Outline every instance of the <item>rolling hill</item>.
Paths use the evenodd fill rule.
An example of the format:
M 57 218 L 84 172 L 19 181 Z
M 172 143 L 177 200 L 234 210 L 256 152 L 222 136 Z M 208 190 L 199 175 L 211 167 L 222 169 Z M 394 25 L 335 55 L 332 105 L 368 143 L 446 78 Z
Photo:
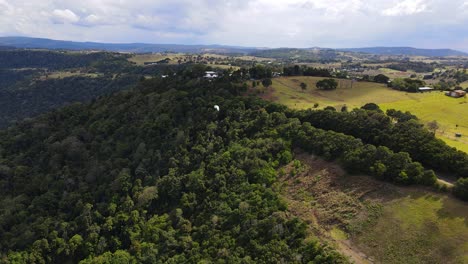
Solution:
M 339 50 L 350 52 L 368 53 L 372 54 L 383 55 L 397 55 L 418 56 L 436 57 L 455 56 L 468 56 L 468 53 L 463 52 L 451 49 L 421 49 L 409 47 L 368 47 L 364 48 L 351 48 L 341 49 Z

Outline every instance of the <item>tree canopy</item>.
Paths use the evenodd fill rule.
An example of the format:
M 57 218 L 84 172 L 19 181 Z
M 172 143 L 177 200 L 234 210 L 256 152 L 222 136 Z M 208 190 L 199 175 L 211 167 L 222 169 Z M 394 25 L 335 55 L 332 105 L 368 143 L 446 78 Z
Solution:
M 331 78 L 327 79 L 321 80 L 316 83 L 316 87 L 319 89 L 324 90 L 333 90 L 337 88 L 338 84 L 338 83 L 335 79 Z

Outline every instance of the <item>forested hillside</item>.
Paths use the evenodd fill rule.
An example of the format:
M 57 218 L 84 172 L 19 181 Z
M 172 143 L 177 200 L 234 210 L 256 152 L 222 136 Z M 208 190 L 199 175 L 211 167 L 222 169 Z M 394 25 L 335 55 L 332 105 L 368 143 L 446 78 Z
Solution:
M 309 263 L 347 263 L 346 259 L 328 246 L 318 241 L 307 229 L 307 224 L 288 213 L 286 203 L 278 196 L 277 178 L 285 173 L 282 168 L 293 160 L 294 149 L 298 148 L 340 164 L 351 173 L 370 175 L 378 179 L 404 185 L 415 184 L 433 186 L 437 180 L 431 168 L 457 173 L 460 179 L 454 189 L 456 196 L 466 199 L 468 191 L 466 177 L 467 155 L 450 148 L 415 122 L 413 115 L 397 111 L 381 112 L 376 105 L 370 104 L 350 112 L 335 113 L 332 109 L 297 111 L 253 97 L 240 96 L 247 90 L 238 72 L 212 80 L 197 78 L 205 67 L 183 67 L 167 78 L 142 79 L 136 88 L 93 100 L 90 104 L 74 104 L 21 123 L 0 132 L 0 245 L 3 263 L 17 263 L 187 263 L 217 261 L 232 263 Z M 51 81 L 41 89 L 76 85 L 92 90 L 100 84 L 75 77 Z
M 133 74 L 127 74 L 114 78 L 110 75 L 92 78 L 80 76 L 76 77 L 69 77 L 61 79 L 52 79 L 34 82 L 32 85 L 27 85 L 25 90 L 21 84 L 11 89 L 0 90 L 0 111 L 2 114 L 0 117 L 0 127 L 4 127 L 15 122 L 25 118 L 32 117 L 58 107 L 75 102 L 87 102 L 99 96 L 108 94 L 134 86 L 138 81 L 141 76 Z
M 88 102 L 95 98 L 132 87 L 144 76 L 153 76 L 169 71 L 170 67 L 166 66 L 162 67 L 157 65 L 146 67 L 138 67 L 127 61 L 128 55 L 102 52 L 90 53 L 66 52 L 31 50 L 9 49 L 11 50 L 0 50 L 0 113 L 0 128 L 6 127 L 25 118 L 31 117 L 74 102 Z
M 0 232 L 3 261 L 9 263 L 62 263 L 67 261 L 89 263 L 114 263 L 125 259 L 133 263 L 188 263 L 220 259 L 227 262 L 268 263 L 281 261 L 294 262 L 340 263 L 345 261 L 336 253 L 312 240 L 306 240 L 305 223 L 285 214 L 285 205 L 271 188 L 276 176 L 275 168 L 291 160 L 290 143 L 275 132 L 279 125 L 288 125 L 289 121 L 281 112 L 268 113 L 260 102 L 240 100 L 229 95 L 229 91 L 238 89 L 230 84 L 184 83 L 160 81 L 143 82 L 138 89 L 98 100 L 90 105 L 74 105 L 48 114 L 1 133 L 1 201 Z M 219 104 L 222 110 L 218 112 L 213 109 L 213 104 Z
M 104 61 L 117 60 L 125 62 L 128 55 L 113 53 L 98 52 L 90 53 L 77 53 L 38 50 L 24 50 L 20 49 L 2 50 L 0 48 L 0 68 L 46 68 L 52 70 L 68 68 L 75 68 L 92 66 L 92 64 L 98 63 Z
M 111 263 L 122 261 L 133 263 L 190 263 L 202 261 L 214 261 L 254 263 L 288 262 L 293 263 L 342 263 L 347 261 L 330 248 L 319 243 L 306 230 L 306 224 L 286 213 L 286 205 L 279 197 L 274 187 L 281 166 L 293 160 L 292 149 L 301 148 L 331 160 L 338 160 L 352 172 L 367 173 L 384 180 L 407 184 L 434 184 L 434 174 L 413 161 L 407 153 L 394 153 L 389 148 L 367 145 L 352 136 L 319 129 L 290 116 L 292 112 L 284 107 L 257 99 L 236 96 L 245 88 L 226 79 L 210 82 L 191 78 L 189 71 L 177 73 L 177 79 L 153 79 L 144 81 L 135 89 L 99 99 L 88 105 L 76 104 L 23 123 L 0 133 L 0 186 L 1 190 L 0 239 L 3 261 L 9 263 L 62 263 L 66 262 Z M 213 105 L 219 105 L 221 110 L 217 112 Z

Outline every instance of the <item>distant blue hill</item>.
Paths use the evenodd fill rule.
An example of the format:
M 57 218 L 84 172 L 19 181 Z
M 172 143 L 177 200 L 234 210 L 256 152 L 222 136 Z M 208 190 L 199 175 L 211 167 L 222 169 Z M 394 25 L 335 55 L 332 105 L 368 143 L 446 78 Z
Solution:
M 229 53 L 250 53 L 257 48 L 240 47 L 217 45 L 192 45 L 170 44 L 157 44 L 135 43 L 122 44 L 110 43 L 86 42 L 80 42 L 56 40 L 41 38 L 17 37 L 0 37 L 0 46 L 7 46 L 19 48 L 51 49 L 74 50 L 100 50 L 122 52 L 133 52 L 137 53 L 156 52 L 188 52 L 193 53 L 206 52 Z
M 42 38 L 18 37 L 0 37 L 0 47 L 4 49 L 8 47 L 22 48 L 76 50 L 99 50 L 121 52 L 132 52 L 136 53 L 157 52 L 174 52 L 197 53 L 207 52 L 220 53 L 231 53 L 254 54 L 264 51 L 278 52 L 286 50 L 309 50 L 307 49 L 273 49 L 249 47 L 230 46 L 220 45 L 193 45 L 169 44 L 127 43 L 129 44 L 115 43 L 81 42 L 57 40 Z M 339 51 L 365 53 L 381 55 L 405 55 L 437 57 L 450 56 L 468 56 L 468 53 L 463 52 L 450 49 L 422 49 L 407 47 L 369 47 L 367 48 L 330 49 L 322 48 L 318 50 L 330 52 Z
M 409 47 L 368 47 L 366 48 L 353 48 L 339 49 L 340 51 L 365 53 L 381 55 L 396 55 L 417 56 L 437 57 L 454 56 L 468 56 L 468 53 L 450 49 L 421 49 Z

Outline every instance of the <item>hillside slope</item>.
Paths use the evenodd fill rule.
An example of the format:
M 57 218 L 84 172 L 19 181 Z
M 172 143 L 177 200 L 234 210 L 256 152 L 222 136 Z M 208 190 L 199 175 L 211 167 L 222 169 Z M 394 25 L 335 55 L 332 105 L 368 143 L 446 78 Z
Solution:
M 0 245 L 3 263 L 189 263 L 223 261 L 230 263 L 348 263 L 347 259 L 321 241 L 308 229 L 307 223 L 288 212 L 288 206 L 276 188 L 279 178 L 285 175 L 280 168 L 294 160 L 293 149 L 300 148 L 329 160 L 339 160 L 350 172 L 367 174 L 393 183 L 433 185 L 436 180 L 433 172 L 425 169 L 406 153 L 392 151 L 386 147 L 364 144 L 363 140 L 344 134 L 316 128 L 291 116 L 299 114 L 282 106 L 251 97 L 238 96 L 246 87 L 241 83 L 231 82 L 228 77 L 210 81 L 191 77 L 192 71 L 178 73 L 173 77 L 144 80 L 134 89 L 98 99 L 88 105 L 76 104 L 41 116 L 0 132 Z M 362 112 L 359 117 L 375 114 Z
M 271 187 L 275 177 L 273 165 L 290 161 L 289 143 L 274 133 L 276 126 L 289 121 L 283 115 L 264 112 L 262 102 L 254 100 L 240 100 L 228 95 L 239 88 L 228 83 L 215 84 L 207 82 L 155 79 L 142 84 L 136 90 L 102 98 L 89 105 L 73 105 L 9 129 L 0 133 L 0 243 L 2 262 L 11 263 L 104 263 L 191 263 L 216 261 L 255 263 L 289 262 L 346 263 L 345 259 L 307 234 L 305 224 L 285 212 L 285 205 Z M 212 106 L 216 104 L 221 106 L 219 113 Z

